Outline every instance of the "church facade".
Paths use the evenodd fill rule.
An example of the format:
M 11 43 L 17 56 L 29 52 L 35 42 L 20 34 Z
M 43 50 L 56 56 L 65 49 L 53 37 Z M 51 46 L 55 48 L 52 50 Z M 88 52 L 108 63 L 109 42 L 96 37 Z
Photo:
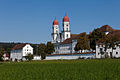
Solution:
M 79 38 L 79 34 L 71 34 L 70 25 L 69 19 L 67 15 L 66 13 L 63 19 L 62 26 L 63 24 L 62 29 L 63 29 L 60 34 L 59 29 L 59 23 L 55 17 L 55 20 L 53 21 L 52 32 L 52 43 L 54 44 L 55 50 L 54 54 L 62 54 L 75 53 L 75 49 L 74 51 L 75 46 L 77 43 L 77 39 Z

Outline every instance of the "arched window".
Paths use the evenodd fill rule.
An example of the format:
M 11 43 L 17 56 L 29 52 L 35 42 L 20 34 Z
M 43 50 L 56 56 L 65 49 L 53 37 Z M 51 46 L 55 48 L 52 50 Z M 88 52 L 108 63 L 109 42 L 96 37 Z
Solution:
M 56 30 L 56 33 L 58 33 L 58 30 Z
M 68 28 L 67 29 L 66 27 L 67 31 L 69 31 Z
M 67 33 L 66 38 L 68 38 L 68 34 Z

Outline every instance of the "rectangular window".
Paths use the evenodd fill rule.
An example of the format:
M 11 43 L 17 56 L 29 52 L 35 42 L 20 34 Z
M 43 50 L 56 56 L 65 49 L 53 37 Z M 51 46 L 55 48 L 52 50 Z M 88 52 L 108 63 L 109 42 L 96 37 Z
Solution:
M 100 52 L 104 51 L 102 50 L 104 49 L 100 48 Z
M 118 54 L 118 52 L 115 53 Z

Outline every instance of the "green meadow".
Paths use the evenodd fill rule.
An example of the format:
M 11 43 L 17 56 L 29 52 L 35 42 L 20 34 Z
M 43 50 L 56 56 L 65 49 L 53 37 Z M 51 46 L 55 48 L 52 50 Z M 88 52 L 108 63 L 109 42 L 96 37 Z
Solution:
M 47 61 L 40 61 L 22 62 L 8 62 L 0 63 L 0 80 L 120 80 L 120 59 L 104 59 L 100 60 L 65 60 Z

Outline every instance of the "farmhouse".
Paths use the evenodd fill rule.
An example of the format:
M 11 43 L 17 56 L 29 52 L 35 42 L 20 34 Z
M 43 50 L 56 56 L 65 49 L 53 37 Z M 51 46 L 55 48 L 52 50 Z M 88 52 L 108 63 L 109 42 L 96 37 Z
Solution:
M 101 58 L 110 57 L 119 58 L 120 56 L 120 43 L 119 42 L 115 42 L 116 46 L 115 44 L 114 48 L 109 48 L 105 49 L 106 47 L 104 43 L 105 42 L 99 41 L 98 40 L 96 47 L 96 58 Z M 111 28 L 110 26 L 106 25 L 107 26 L 103 26 L 100 30 L 107 33 L 105 34 L 109 36 L 114 36 L 118 37 L 119 41 L 120 39 L 120 30 L 116 30 Z M 108 44 L 109 44 L 109 43 L 108 42 Z
M 10 58 L 13 62 L 15 59 L 20 60 L 25 60 L 25 56 L 27 56 L 29 54 L 33 54 L 33 49 L 31 45 L 26 43 L 22 44 L 19 44 L 14 46 L 11 51 L 10 56 Z

